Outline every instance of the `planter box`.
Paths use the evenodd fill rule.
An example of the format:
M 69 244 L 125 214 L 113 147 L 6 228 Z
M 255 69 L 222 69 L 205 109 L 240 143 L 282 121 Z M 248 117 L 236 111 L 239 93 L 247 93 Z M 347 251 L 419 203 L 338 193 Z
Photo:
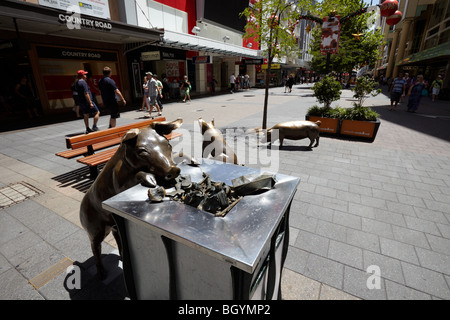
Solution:
M 376 121 L 368 121 L 346 120 L 342 120 L 340 128 L 340 135 L 345 136 L 349 136 L 361 138 L 366 139 L 373 142 L 375 138 L 381 122 L 377 119 Z
M 340 122 L 339 119 L 330 118 L 326 118 L 315 116 L 310 116 L 306 115 L 304 119 L 314 122 L 319 121 L 317 120 L 321 121 L 321 125 L 319 127 L 321 133 L 332 134 L 334 135 L 339 133 L 339 126 Z

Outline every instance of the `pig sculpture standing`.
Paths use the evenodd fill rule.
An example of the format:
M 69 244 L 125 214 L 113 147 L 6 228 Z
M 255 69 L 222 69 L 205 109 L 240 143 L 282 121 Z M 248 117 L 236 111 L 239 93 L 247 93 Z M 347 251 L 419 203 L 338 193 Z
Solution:
M 81 224 L 87 232 L 91 243 L 91 247 L 97 268 L 98 276 L 103 279 L 107 275 L 101 260 L 101 244 L 107 235 L 112 231 L 120 252 L 122 248 L 115 222 L 111 214 L 102 208 L 102 202 L 107 199 L 135 185 L 139 182 L 149 187 L 156 187 L 156 177 L 167 180 L 174 179 L 180 174 L 180 170 L 173 161 L 172 154 L 172 147 L 167 139 L 163 136 L 182 126 L 182 118 L 171 122 L 156 122 L 143 129 L 132 129 L 123 136 L 120 146 L 114 156 L 110 159 L 85 195 L 81 203 L 80 213 Z
M 238 160 L 236 155 L 232 149 L 228 145 L 219 130 L 215 128 L 214 123 L 214 119 L 210 122 L 206 122 L 201 118 L 199 118 L 198 121 L 203 136 L 202 151 L 202 157 L 207 158 L 210 154 L 214 160 L 216 160 L 229 163 L 238 164 Z
M 320 132 L 319 127 L 321 124 L 320 120 L 315 122 L 309 121 L 288 121 L 279 123 L 267 130 L 264 142 L 272 142 L 272 134 L 274 130 L 278 130 L 278 138 L 280 141 L 280 149 L 283 145 L 284 139 L 296 140 L 300 140 L 306 138 L 310 138 L 310 143 L 309 148 L 312 148 L 314 141 L 316 142 L 314 146 L 316 148 L 319 144 L 319 134 Z

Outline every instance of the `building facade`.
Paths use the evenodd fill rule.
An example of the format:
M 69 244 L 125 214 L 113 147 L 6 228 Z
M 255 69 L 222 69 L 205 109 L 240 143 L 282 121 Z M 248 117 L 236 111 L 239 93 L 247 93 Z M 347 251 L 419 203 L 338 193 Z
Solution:
M 388 78 L 394 78 L 401 72 L 408 72 L 412 77 L 422 73 L 427 81 L 432 81 L 440 74 L 444 80 L 444 88 L 449 88 L 450 84 L 450 1 L 446 0 L 399 0 L 399 9 L 403 14 L 401 22 L 392 27 L 386 24 L 384 18 L 382 25 L 384 31 L 386 43 L 385 47 L 381 48 L 383 57 L 378 63 L 376 75 Z M 447 90 L 442 90 L 443 96 Z
M 112 0 L 95 1 L 95 6 L 88 6 L 89 1 L 85 1 L 85 7 L 80 7 L 77 1 L 55 1 L 50 6 L 48 1 L 35 0 L 31 1 L 1 1 L 0 6 L 0 63 L 2 68 L 10 76 L 2 78 L 1 89 L 2 109 L 13 111 L 22 107 L 15 105 L 15 87 L 22 77 L 26 76 L 31 85 L 33 98 L 41 109 L 43 114 L 51 114 L 66 113 L 74 107 L 71 86 L 78 70 L 83 69 L 88 71 L 88 81 L 92 91 L 97 97 L 97 103 L 102 104 L 97 85 L 102 76 L 102 71 L 105 66 L 111 66 L 112 76 L 128 101 L 132 94 L 132 88 L 129 84 L 129 80 L 126 52 L 129 47 L 141 42 L 152 43 L 159 42 L 162 38 L 163 32 L 159 30 L 134 27 L 122 22 L 120 15 L 120 1 Z

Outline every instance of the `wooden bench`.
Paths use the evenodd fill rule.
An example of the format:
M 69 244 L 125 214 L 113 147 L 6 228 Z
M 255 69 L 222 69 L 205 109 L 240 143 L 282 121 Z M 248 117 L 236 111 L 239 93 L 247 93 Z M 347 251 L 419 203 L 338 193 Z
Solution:
M 98 131 L 87 134 L 83 134 L 70 137 L 66 137 L 66 145 L 69 150 L 57 153 L 55 155 L 70 159 L 81 155 L 85 157 L 76 160 L 79 162 L 86 165 L 90 168 L 90 176 L 93 180 L 98 176 L 98 165 L 106 163 L 115 153 L 119 147 L 119 145 L 124 134 L 131 129 L 137 128 L 139 129 L 147 127 L 154 122 L 167 120 L 163 117 L 157 117 L 155 118 L 142 121 L 126 125 L 119 126 L 112 128 Z M 182 135 L 181 133 L 173 132 L 165 137 L 170 140 Z M 97 151 L 110 147 L 114 147 L 109 149 L 98 152 Z

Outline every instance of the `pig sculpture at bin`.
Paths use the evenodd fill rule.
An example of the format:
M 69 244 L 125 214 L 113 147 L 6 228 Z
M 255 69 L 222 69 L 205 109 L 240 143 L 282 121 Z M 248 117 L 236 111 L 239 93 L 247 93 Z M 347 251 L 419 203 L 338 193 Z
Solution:
M 319 127 L 322 123 L 319 121 L 314 122 L 310 121 L 297 121 L 292 121 L 282 122 L 277 124 L 271 128 L 267 130 L 266 134 L 262 142 L 272 142 L 272 134 L 274 130 L 278 130 L 278 138 L 280 141 L 280 149 L 283 145 L 284 139 L 295 140 L 300 140 L 305 138 L 309 138 L 310 142 L 309 148 L 312 148 L 314 141 L 316 142 L 314 146 L 316 148 L 319 144 L 319 134 L 320 132 Z
M 91 243 L 91 247 L 97 268 L 98 276 L 103 279 L 107 275 L 101 260 L 101 244 L 107 235 L 112 231 L 121 255 L 122 253 L 120 239 L 112 214 L 102 208 L 102 202 L 127 189 L 139 183 L 149 187 L 156 187 L 156 179 L 172 180 L 180 174 L 180 169 L 176 165 L 172 157 L 172 147 L 164 136 L 181 126 L 182 118 L 171 122 L 154 122 L 147 128 L 130 130 L 123 136 L 120 146 L 114 156 L 110 159 L 85 195 L 81 203 L 80 212 L 81 224 L 87 232 Z
M 211 154 L 212 159 L 228 163 L 238 164 L 238 160 L 236 155 L 226 142 L 219 130 L 215 128 L 214 123 L 214 118 L 211 122 L 207 122 L 200 118 L 199 117 L 198 122 L 203 136 L 202 151 L 202 157 L 205 158 L 209 157 Z

